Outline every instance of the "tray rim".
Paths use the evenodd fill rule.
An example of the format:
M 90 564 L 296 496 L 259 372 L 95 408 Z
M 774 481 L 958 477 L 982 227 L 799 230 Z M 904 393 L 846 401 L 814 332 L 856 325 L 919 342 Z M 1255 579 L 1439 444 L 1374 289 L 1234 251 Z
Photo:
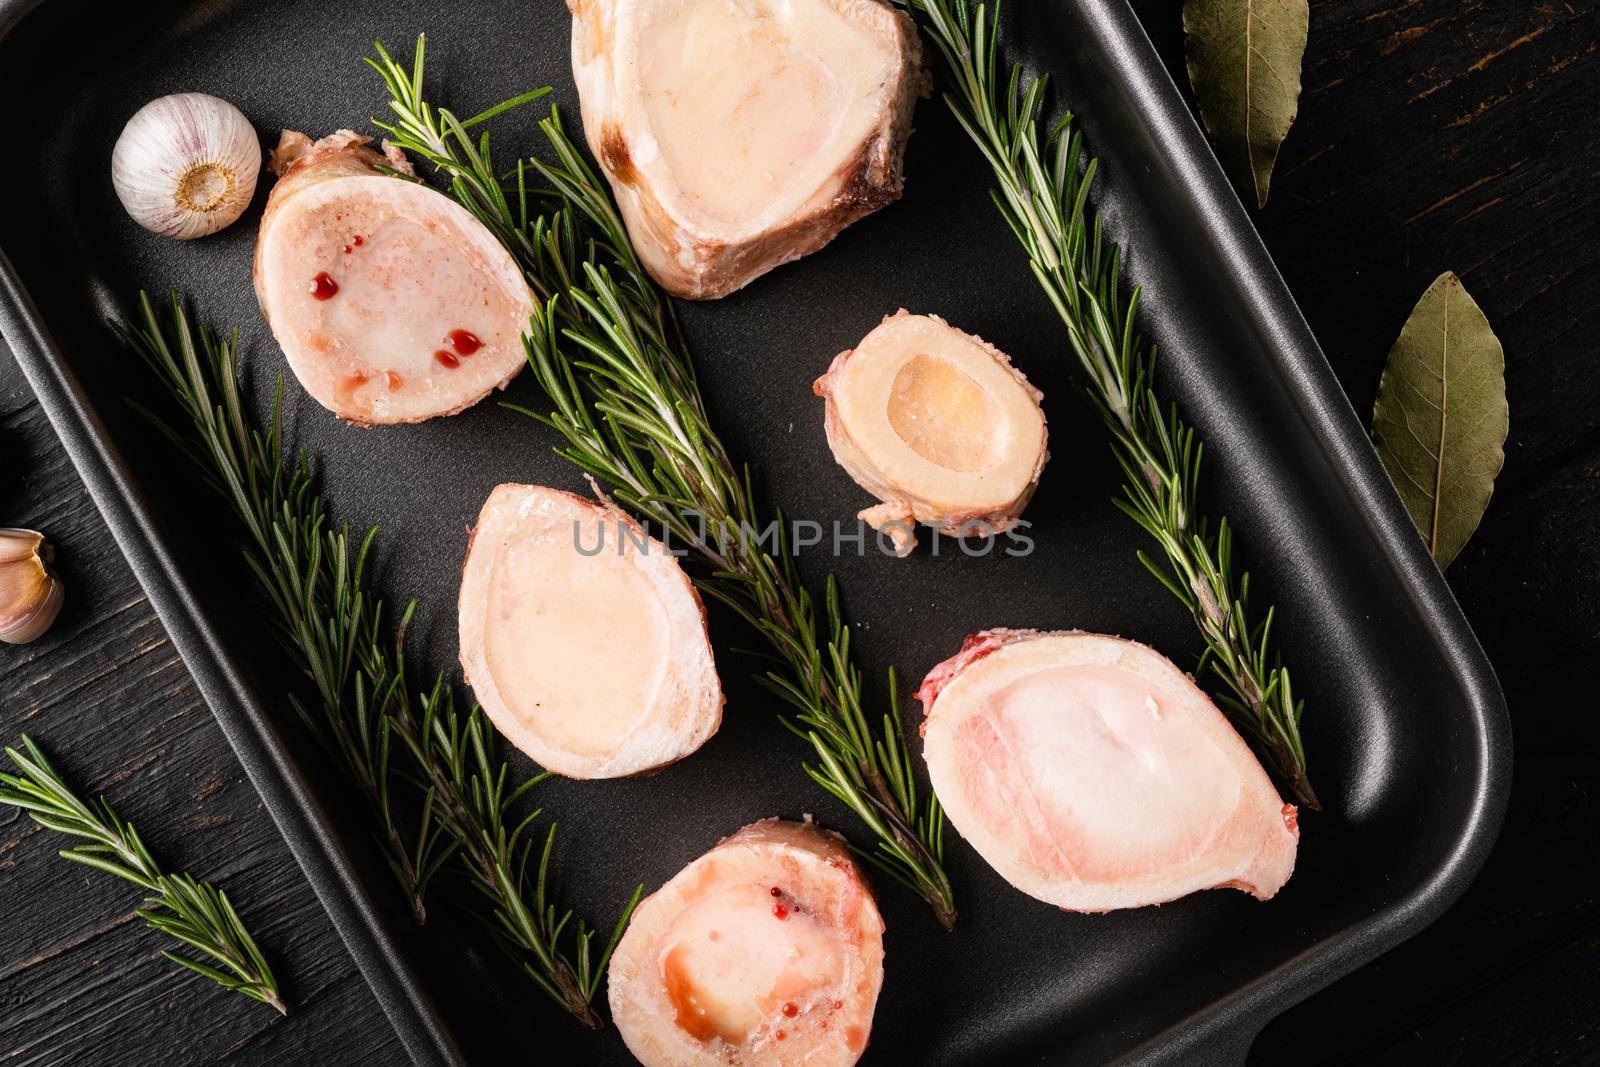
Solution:
M 1163 154 L 1181 168 L 1188 200 L 1217 241 L 1225 267 L 1233 270 L 1269 338 L 1288 394 L 1301 405 L 1303 417 L 1406 592 L 1465 698 L 1462 720 L 1473 729 L 1480 757 L 1471 807 L 1449 856 L 1429 878 L 1382 908 L 1217 999 L 1126 1053 L 1118 1062 L 1160 1059 L 1182 1062 L 1185 1055 L 1219 1054 L 1240 1064 L 1258 1033 L 1282 1012 L 1414 936 L 1440 916 L 1463 894 L 1486 860 L 1504 820 L 1511 783 L 1512 730 L 1506 701 L 1491 664 L 1381 463 L 1372 442 L 1232 184 L 1128 0 L 1072 0 L 1088 9 L 1115 61 L 1133 74 L 1133 94 Z
M 1374 912 L 1181 1018 L 1118 1057 L 1117 1062 L 1177 1061 L 1242 1062 L 1259 1031 L 1283 1011 L 1420 932 L 1460 897 L 1484 863 L 1499 831 L 1509 798 L 1512 741 L 1508 709 L 1493 670 L 1438 567 L 1427 552 L 1345 394 L 1262 240 L 1128 0 L 1069 0 L 1084 8 L 1112 62 L 1128 71 L 1135 99 L 1161 152 L 1184 173 L 1186 194 L 1273 344 L 1275 364 L 1349 498 L 1412 600 L 1443 662 L 1464 694 L 1463 721 L 1473 732 L 1479 756 L 1472 806 L 1448 857 L 1428 879 Z M 400 935 L 344 853 L 346 847 L 230 653 L 211 627 L 163 538 L 115 442 L 100 421 L 6 254 L 0 247 L 0 332 L 248 776 L 414 1063 L 465 1063 L 448 1024 L 431 1001 Z M 46 0 L 0 0 L 0 49 L 11 29 Z
M 429 996 L 401 933 L 349 859 L 348 847 L 318 797 L 314 795 L 274 722 L 245 681 L 245 676 L 211 628 L 169 548 L 156 531 L 149 508 L 120 453 L 55 342 L 4 249 L 0 247 L 0 340 L 8 347 L 239 762 L 413 1063 L 422 1066 L 464 1067 L 466 1061 L 448 1023 Z M 0 0 L 0 50 L 11 30 L 45 0 Z
M 190 586 L 153 523 L 151 515 L 120 454 L 37 315 L 8 258 L 0 248 L 0 339 L 5 341 L 238 760 L 404 1046 L 415 1064 L 465 1064 L 456 1040 L 424 988 L 393 924 L 351 862 L 343 838 L 303 776 L 268 712 L 249 688 L 239 667 L 209 625 Z

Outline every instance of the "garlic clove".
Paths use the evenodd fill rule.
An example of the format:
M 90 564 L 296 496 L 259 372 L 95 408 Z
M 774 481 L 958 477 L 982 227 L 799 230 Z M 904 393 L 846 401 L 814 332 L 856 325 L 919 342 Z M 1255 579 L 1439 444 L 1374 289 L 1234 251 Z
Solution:
M 203 93 L 183 93 L 159 98 L 142 107 L 128 122 L 112 149 L 112 181 L 119 199 L 134 221 L 154 232 L 179 239 L 191 239 L 215 232 L 234 222 L 251 202 L 261 167 L 262 153 L 256 132 L 244 115 L 231 103 Z
M 59 613 L 64 597 L 64 587 L 49 566 L 53 553 L 51 546 L 40 533 L 26 529 L 4 528 L 0 530 L 0 642 L 19 645 L 31 642 L 47 631 Z

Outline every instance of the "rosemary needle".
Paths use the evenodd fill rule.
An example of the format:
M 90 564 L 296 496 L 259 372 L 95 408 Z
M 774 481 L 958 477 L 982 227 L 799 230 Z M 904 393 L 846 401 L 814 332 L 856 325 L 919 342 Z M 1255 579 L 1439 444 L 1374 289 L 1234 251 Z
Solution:
M 1045 134 L 1041 128 L 1047 77 L 1024 78 L 1020 64 L 1001 64 L 999 8 L 962 0 L 897 0 L 918 20 L 940 56 L 948 87 L 943 99 L 992 167 L 997 186 L 992 198 L 1030 258 L 1033 271 L 1067 329 L 1069 343 L 1082 371 L 1081 391 L 1110 431 L 1112 449 L 1126 479 L 1117 505 L 1156 540 L 1164 563 L 1141 551 L 1138 559 L 1189 611 L 1207 646 L 1201 663 L 1220 683 L 1214 695 L 1301 806 L 1321 808 L 1309 779 L 1300 728 L 1304 702 L 1294 699 L 1288 670 L 1271 651 L 1272 610 L 1254 622 L 1248 605 L 1249 575 L 1232 573 L 1232 530 L 1225 517 L 1212 527 L 1199 512 L 1199 483 L 1203 446 L 1174 406 L 1164 407 L 1154 389 L 1155 352 L 1134 329 L 1141 290 L 1123 295 L 1118 247 L 1104 238 L 1099 219 L 1086 214 L 1086 198 L 1097 164 L 1092 158 L 1080 168 L 1086 149 L 1069 113 Z
M 365 582 L 365 563 L 377 531 L 370 530 L 352 553 L 349 533 L 332 525 L 305 455 L 288 465 L 281 430 L 281 379 L 271 421 L 264 432 L 255 428 L 241 395 L 235 336 L 222 337 L 194 324 L 175 295 L 164 322 L 142 292 L 136 321 L 116 327 L 119 334 L 148 364 L 191 421 L 187 433 L 147 410 L 145 415 L 194 460 L 230 501 L 249 532 L 245 556 L 271 603 L 271 619 L 289 650 L 314 680 L 324 707 L 320 720 L 296 703 L 309 729 L 341 759 L 369 802 L 390 862 L 420 916 L 422 894 L 443 864 L 455 859 L 491 906 L 490 930 L 516 965 L 542 990 L 589 1029 L 603 1024 L 592 1004 L 608 961 L 643 890 L 637 889 L 600 954 L 592 952 L 593 929 L 549 901 L 548 878 L 556 827 L 552 822 L 541 841 L 531 832 L 541 810 L 518 816 L 515 809 L 545 774 L 511 785 L 509 765 L 494 756 L 494 732 L 476 706 L 462 717 L 441 674 L 427 691 L 413 693 L 400 639 L 416 607 L 409 604 L 392 631 L 386 627 L 383 606 Z M 393 765 L 395 742 L 403 768 Z
M 418 923 L 426 921 L 425 897 L 431 878 L 448 858 L 453 839 L 442 833 L 434 808 L 397 798 L 384 710 L 389 702 L 404 695 L 398 652 L 386 638 L 384 606 L 364 588 L 364 569 L 374 532 L 353 543 L 348 532 L 329 523 L 306 457 L 291 463 L 280 431 L 281 383 L 266 432 L 257 430 L 237 386 L 236 336 L 220 338 L 193 328 L 175 295 L 165 327 L 143 293 L 135 322 L 112 325 L 122 342 L 138 354 L 184 411 L 185 429 L 135 402 L 136 409 L 198 467 L 210 485 L 227 500 L 247 533 L 244 556 L 268 602 L 267 625 L 317 693 L 317 715 L 295 694 L 288 699 L 310 732 L 335 757 L 358 788 L 377 827 L 375 835 Z
M 223 987 L 269 1005 L 284 1015 L 288 1012 L 270 968 L 224 892 L 185 873 L 170 875 L 160 869 L 132 824 L 119 817 L 104 796 L 85 803 L 58 774 L 34 740 L 25 735 L 21 739 L 22 751 L 8 746 L 5 753 L 22 774 L 0 773 L 0 803 L 23 809 L 42 827 L 90 842 L 59 852 L 63 858 L 116 876 L 142 887 L 149 895 L 137 913 L 148 926 L 172 937 L 211 960 L 209 964 L 168 950 L 162 954 L 170 961 L 211 979 Z
M 540 123 L 555 160 L 521 160 L 504 176 L 493 165 L 488 135 L 468 132 L 482 120 L 542 94 L 528 93 L 464 122 L 427 102 L 423 95 L 424 39 L 419 37 L 412 69 L 406 71 L 379 43 L 373 65 L 388 87 L 393 121 L 380 123 L 396 145 L 429 161 L 449 180 L 449 194 L 481 220 L 516 258 L 539 299 L 525 343 L 535 375 L 556 409 L 552 414 L 515 408 L 562 433 L 568 443 L 559 452 L 608 487 L 622 503 L 697 551 L 704 566 L 695 581 L 702 592 L 730 608 L 767 641 L 771 667 L 760 680 L 794 710 L 782 722 L 813 750 L 809 776 L 858 815 L 876 843 L 863 857 L 924 898 L 947 929 L 957 918 L 952 888 L 942 866 L 943 813 L 934 795 L 920 795 L 889 675 L 889 699 L 878 724 L 869 719 L 835 583 L 830 576 L 820 605 L 803 585 L 777 515 L 778 542 L 769 549 L 762 539 L 770 525 L 757 505 L 748 472 L 735 465 L 712 426 L 672 306 L 645 273 L 604 185 L 567 135 L 555 110 Z

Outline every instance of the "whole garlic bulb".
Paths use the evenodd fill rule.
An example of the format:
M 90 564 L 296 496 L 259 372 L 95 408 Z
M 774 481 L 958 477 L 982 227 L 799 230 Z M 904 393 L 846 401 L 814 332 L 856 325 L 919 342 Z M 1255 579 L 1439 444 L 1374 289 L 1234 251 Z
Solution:
M 157 233 L 183 240 L 203 236 L 226 227 L 239 217 L 252 199 L 261 166 L 262 154 L 257 135 L 245 116 L 231 103 L 206 94 L 184 93 L 159 98 L 142 107 L 126 124 L 112 152 L 112 180 L 117 195 L 130 216 L 141 225 Z
M 63 586 L 48 566 L 53 554 L 50 544 L 38 531 L 0 527 L 0 643 L 25 644 L 42 635 L 54 621 L 60 610 L 64 595 Z

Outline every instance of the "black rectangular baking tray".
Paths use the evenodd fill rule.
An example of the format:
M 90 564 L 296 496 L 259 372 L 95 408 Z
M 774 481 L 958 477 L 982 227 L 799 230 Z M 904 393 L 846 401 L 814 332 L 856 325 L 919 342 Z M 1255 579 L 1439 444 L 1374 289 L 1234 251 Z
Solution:
M 947 850 L 964 915 L 955 933 L 941 933 L 918 901 L 886 887 L 887 975 L 868 1063 L 1237 1061 L 1270 1017 L 1424 927 L 1459 895 L 1488 852 L 1506 803 L 1511 738 L 1502 698 L 1483 654 L 1421 544 L 1303 319 L 1125 0 L 1044 0 L 1013 11 L 1007 37 L 1079 115 L 1102 162 L 1096 200 L 1145 293 L 1143 327 L 1163 350 L 1161 383 L 1210 441 L 1208 503 L 1232 516 L 1259 589 L 1277 602 L 1279 639 L 1308 705 L 1306 741 L 1327 814 L 1305 818 L 1299 870 L 1271 904 L 1218 892 L 1132 913 L 1068 917 L 1010 890 L 952 833 Z M 408 926 L 341 783 L 286 713 L 278 655 L 261 640 L 214 502 L 123 400 L 162 401 L 102 325 L 140 286 L 189 292 L 214 324 L 240 325 L 258 405 L 285 366 L 260 319 L 248 281 L 253 233 L 267 181 L 241 224 L 198 243 L 163 242 L 128 221 L 109 188 L 109 150 L 123 121 L 148 98 L 188 89 L 232 99 L 270 141 L 279 128 L 371 130 L 386 98 L 360 60 L 377 38 L 400 50 L 428 32 L 434 95 L 464 113 L 546 82 L 572 116 L 567 13 L 559 0 L 148 3 L 108 6 L 73 0 L 0 0 L 0 98 L 8 103 L 9 164 L 0 178 L 0 327 L 242 761 L 409 1050 L 420 1064 L 569 1047 L 576 1062 L 627 1062 L 615 1032 L 585 1039 L 494 958 L 450 950 L 471 941 L 446 917 L 422 933 Z M 1199 651 L 1188 620 L 1133 559 L 1141 537 L 1109 504 L 1117 479 L 1097 425 L 1072 392 L 1062 331 L 987 198 L 984 166 L 936 98 L 920 105 L 904 200 L 728 300 L 684 309 L 714 416 L 768 493 L 796 518 L 834 519 L 861 507 L 862 495 L 828 457 L 810 379 L 895 307 L 936 313 L 999 344 L 1046 393 L 1054 457 L 1030 513 L 1035 555 L 880 557 L 804 558 L 806 573 L 838 572 L 866 662 L 917 678 L 970 631 L 989 626 L 1078 627 L 1139 637 L 1184 663 Z M 468 525 L 494 483 L 527 480 L 582 489 L 542 428 L 491 403 L 420 427 L 363 431 L 337 424 L 289 383 L 289 416 L 297 441 L 322 458 L 329 499 L 345 522 L 382 525 L 382 582 L 398 597 L 420 596 L 423 660 L 452 663 L 454 583 Z M 723 835 L 760 816 L 808 812 L 849 833 L 851 818 L 803 778 L 796 749 L 728 646 L 744 643 L 731 620 L 713 617 L 730 709 L 722 733 L 696 757 L 650 780 L 541 786 L 562 827 L 560 881 L 602 923 L 637 879 L 653 888 Z M 502 159 L 535 143 L 527 121 L 498 131 Z M 509 396 L 537 404 L 536 385 L 524 375 Z

